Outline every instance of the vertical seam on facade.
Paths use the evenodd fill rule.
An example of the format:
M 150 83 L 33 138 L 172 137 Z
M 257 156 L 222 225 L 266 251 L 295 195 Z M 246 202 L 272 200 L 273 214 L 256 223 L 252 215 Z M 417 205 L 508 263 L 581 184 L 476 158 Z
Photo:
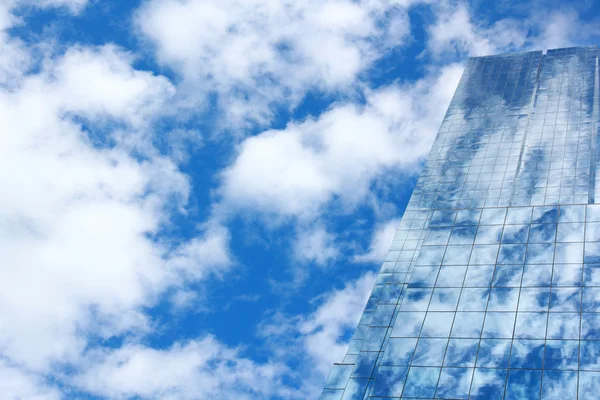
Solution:
M 554 284 L 554 278 L 556 263 L 556 253 L 558 236 L 559 222 L 563 211 L 561 205 L 551 206 L 556 207 L 558 211 L 556 222 L 556 230 L 554 235 L 554 239 L 552 243 L 553 247 L 552 265 L 550 277 L 550 285 L 546 323 L 546 328 L 544 338 L 544 355 L 545 355 L 547 342 L 549 318 L 552 311 L 552 296 L 555 290 L 557 290 Z M 542 359 L 542 364 L 540 382 L 539 398 L 542 399 L 543 391 L 543 384 L 545 361 L 545 356 Z M 580 309 L 581 307 L 581 291 L 580 293 Z M 511 348 L 511 357 L 512 355 L 512 346 Z M 513 335 L 513 341 L 514 339 L 514 333 Z M 528 242 L 527 246 L 529 246 Z M 585 213 L 584 218 L 585 220 Z M 583 274 L 583 267 L 582 272 Z
M 541 53 L 536 74 L 534 86 L 531 97 L 529 107 L 529 111 L 527 115 L 527 120 L 523 136 L 521 148 L 519 156 L 517 163 L 517 167 L 515 173 L 512 191 L 511 195 L 511 199 L 508 206 L 513 205 L 514 198 L 517 187 L 518 181 L 518 177 L 521 169 L 521 165 L 523 161 L 523 155 L 525 151 L 526 146 L 529 127 L 531 116 L 534 111 L 534 105 L 535 99 L 539 85 L 539 79 L 543 61 L 544 61 L 545 55 Z
M 581 363 L 581 348 L 583 316 L 583 295 L 585 286 L 584 285 L 585 261 L 585 249 L 587 225 L 588 214 L 587 205 L 584 206 L 584 223 L 583 221 L 584 229 L 583 241 L 584 245 L 584 256 L 582 265 L 580 287 L 581 292 L 580 293 L 579 323 L 578 328 L 579 328 L 578 337 L 577 344 L 578 342 L 577 353 L 577 364 L 578 368 L 577 375 L 577 393 L 576 400 L 580 399 L 579 398 L 579 386 L 580 382 L 579 377 L 579 371 Z M 596 56 L 596 66 L 598 62 L 598 60 Z
M 596 154 L 598 127 L 598 103 L 599 87 L 598 52 L 596 49 L 595 60 L 594 83 L 593 103 L 592 120 L 591 145 L 590 168 L 589 177 L 588 204 L 593 204 L 595 201 L 595 189 L 596 169 L 597 165 Z
M 502 232 L 500 235 L 500 243 L 498 244 L 498 248 L 490 282 L 488 294 L 480 334 L 478 340 L 478 344 L 472 371 L 471 380 L 469 387 L 468 397 L 470 398 L 476 371 L 479 358 L 479 354 L 481 347 L 481 343 L 483 339 L 485 324 L 488 315 L 489 305 L 493 284 L 493 279 L 496 272 L 496 269 L 500 252 L 500 248 L 508 214 L 509 207 L 501 207 L 506 208 L 506 212 L 502 226 Z M 506 387 L 508 376 L 508 367 L 505 377 L 504 388 L 504 392 L 506 391 Z M 481 222 L 481 216 L 477 224 L 477 229 L 478 231 Z M 517 310 L 515 310 L 515 319 L 514 324 L 516 323 L 518 304 L 517 302 Z M 461 291 L 461 295 L 464 288 L 464 282 Z M 514 335 L 514 326 L 513 324 L 513 337 Z M 470 268 L 470 259 L 468 268 Z M 484 209 L 482 207 L 482 215 Z M 511 343 L 511 350 L 512 348 L 512 341 Z M 473 245 L 475 247 L 475 241 Z

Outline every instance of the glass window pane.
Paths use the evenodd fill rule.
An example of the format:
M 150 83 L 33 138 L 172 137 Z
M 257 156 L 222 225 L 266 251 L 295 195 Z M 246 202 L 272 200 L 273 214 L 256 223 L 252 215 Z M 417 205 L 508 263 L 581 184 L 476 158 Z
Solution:
M 436 394 L 436 398 L 449 399 L 467 399 L 469 395 L 469 391 L 473 374 L 473 368 L 443 368 L 440 377 Z
M 492 283 L 494 272 L 494 265 L 473 265 L 468 267 L 464 283 L 464 287 L 489 287 Z M 599 273 L 599 282 L 600 280 L 600 271 Z
M 542 389 L 542 400 L 554 400 L 577 399 L 577 384 L 578 374 L 574 371 L 544 371 Z
M 347 382 L 353 369 L 354 365 L 347 365 L 335 364 L 331 370 L 330 374 L 325 385 L 325 388 L 336 389 L 341 389 L 345 388 Z
M 400 397 L 403 389 L 403 385 L 408 373 L 408 367 L 386 366 L 380 366 L 376 372 L 372 390 L 370 394 L 371 396 L 394 397 Z
M 351 377 L 356 378 L 370 378 L 374 368 L 379 352 L 360 352 L 357 358 Z
M 436 282 L 436 287 L 462 287 L 465 277 L 467 270 L 467 266 L 442 266 L 439 273 L 438 278 Z
M 433 398 L 437 385 L 441 369 L 440 368 L 420 367 L 410 367 L 403 394 L 405 397 L 428 398 Z
M 461 292 L 461 288 L 435 288 L 429 306 L 429 311 L 455 311 L 457 307 L 459 298 Z
M 529 288 L 521 288 L 518 307 L 519 311 L 548 311 L 549 306 L 550 292 L 550 288 Z
M 592 341 L 581 341 L 580 365 L 580 369 L 584 370 L 593 371 L 600 371 L 600 342 Z
M 527 339 L 545 339 L 546 333 L 546 328 L 548 316 L 548 313 L 534 312 L 517 312 L 517 317 L 514 334 L 514 338 Z
M 451 337 L 460 338 L 480 338 L 485 314 L 484 312 L 457 312 L 455 316 L 454 323 L 452 329 Z
M 490 295 L 488 305 L 488 311 L 516 311 L 519 295 L 519 288 L 492 288 L 490 291 Z
M 578 368 L 579 358 L 579 340 L 546 340 L 544 368 L 552 370 L 575 370 Z
M 516 313 L 506 312 L 487 312 L 486 314 L 482 336 L 484 338 L 512 338 L 513 330 L 515 321 Z
M 447 339 L 437 339 L 422 338 L 418 342 L 412 362 L 412 366 L 441 366 L 444 358 L 448 341 Z
M 508 371 L 508 379 L 506 387 L 506 393 L 505 400 L 539 399 L 541 380 L 541 370 L 525 370 L 515 369 Z
M 393 337 L 418 337 L 425 317 L 426 312 L 399 312 L 393 327 L 391 335 Z
M 350 379 L 347 385 L 341 400 L 362 400 L 364 395 L 366 391 L 369 380 L 365 379 Z
M 341 400 L 342 397 L 344 392 L 343 390 L 328 389 L 324 389 L 321 394 L 321 395 L 318 400 Z
M 444 366 L 455 367 L 474 367 L 479 345 L 479 339 L 451 339 L 448 344 L 448 345 L 444 361 Z
M 505 382 L 507 375 L 507 369 L 489 369 L 475 368 L 471 390 L 471 399 L 481 400 L 498 399 L 503 398 L 505 390 Z
M 382 360 L 382 365 L 397 365 L 401 366 L 405 365 L 409 365 L 413 357 L 417 342 L 417 338 L 392 338 L 389 339 Z
M 543 340 L 513 340 L 510 362 L 510 368 L 542 369 L 544 352 L 545 341 Z
M 581 318 L 579 313 L 549 313 L 548 317 L 547 338 L 550 339 L 579 339 L 580 329 L 580 324 Z
M 454 312 L 428 312 L 421 333 L 421 337 L 449 337 L 454 317 Z
M 426 311 L 429 305 L 433 291 L 433 289 L 419 288 L 409 288 L 405 292 L 404 298 L 400 306 L 400 311 Z

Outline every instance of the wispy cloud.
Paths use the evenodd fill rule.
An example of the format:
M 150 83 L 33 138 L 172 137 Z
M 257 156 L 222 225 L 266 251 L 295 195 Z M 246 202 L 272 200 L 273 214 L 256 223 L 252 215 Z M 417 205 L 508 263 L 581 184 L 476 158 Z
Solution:
M 84 373 L 71 377 L 76 385 L 85 390 L 112 398 L 140 397 L 144 398 L 179 399 L 217 398 L 225 400 L 267 398 L 281 389 L 284 366 L 275 364 L 258 364 L 239 355 L 237 350 L 225 347 L 211 336 L 185 343 L 176 343 L 166 349 L 156 349 L 140 345 L 126 345 L 116 350 L 95 352 L 89 355 Z
M 354 261 L 359 262 L 370 262 L 381 263 L 384 259 L 400 223 L 400 219 L 393 219 L 381 224 L 376 228 L 372 236 L 370 245 L 368 251 L 363 254 L 359 254 L 354 257 Z

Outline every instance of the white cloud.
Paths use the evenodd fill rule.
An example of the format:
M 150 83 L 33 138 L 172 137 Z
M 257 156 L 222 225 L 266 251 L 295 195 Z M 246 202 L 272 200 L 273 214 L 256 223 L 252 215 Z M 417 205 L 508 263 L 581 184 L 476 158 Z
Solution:
M 14 1 L 5 1 L 0 4 L 0 31 L 4 32 L 8 28 L 14 25 L 18 22 L 18 18 L 12 13 L 12 8 L 14 5 Z M 5 35 L 2 39 L 6 39 Z
M 156 114 L 165 104 L 165 100 L 171 98 L 175 90 L 166 78 L 152 75 L 151 73 L 134 70 L 131 66 L 133 59 L 132 55 L 112 45 L 105 45 L 94 51 L 82 48 L 70 48 L 64 56 L 50 70 L 48 83 L 55 86 L 55 95 L 62 109 L 67 112 L 90 118 L 96 118 L 107 116 L 125 121 L 132 125 L 140 125 Z
M 140 159 L 129 154 L 129 138 L 148 138 L 151 120 L 173 95 L 173 87 L 166 79 L 131 68 L 132 56 L 113 45 L 94 48 L 72 47 L 56 59 L 47 59 L 35 75 L 18 75 L 18 68 L 12 70 L 19 79 L 10 91 L 0 91 L 0 181 L 7 194 L 0 199 L 0 250 L 3 254 L 0 288 L 0 344 L 2 359 L 24 368 L 20 370 L 3 365 L 0 374 L 9 377 L 12 385 L 3 392 L 24 398 L 60 398 L 59 389 L 49 387 L 42 377 L 48 376 L 67 384 L 75 383 L 85 390 L 115 398 L 137 396 L 152 398 L 261 398 L 288 390 L 277 381 L 283 373 L 281 365 L 254 363 L 210 337 L 160 350 L 132 343 L 116 349 L 88 348 L 90 335 L 108 337 L 125 333 L 143 334 L 153 323 L 140 309 L 153 303 L 158 296 L 188 279 L 199 280 L 220 272 L 232 263 L 227 247 L 229 233 L 220 226 L 204 226 L 204 234 L 173 249 L 151 239 L 168 219 L 173 200 L 181 207 L 187 199 L 190 184 L 171 161 L 147 150 Z M 307 239 L 302 254 L 319 262 L 332 256 L 326 232 L 315 231 Z M 54 365 L 75 366 L 79 372 L 67 376 L 55 371 Z M 114 142 L 91 136 L 90 131 L 118 139 Z M 120 132 L 111 132 L 112 122 L 118 123 Z M 95 146 L 98 141 L 109 145 Z M 325 251 L 316 250 L 323 244 Z
M 229 232 L 220 225 L 206 225 L 199 236 L 175 246 L 152 239 L 169 220 L 171 210 L 184 208 L 190 184 L 172 160 L 157 155 L 149 141 L 154 117 L 177 96 L 189 96 L 190 105 L 203 104 L 198 90 L 222 94 L 221 103 L 236 120 L 268 118 L 269 101 L 295 101 L 308 89 L 344 90 L 386 49 L 407 37 L 406 4 L 386 2 L 337 2 L 281 3 L 250 1 L 213 2 L 156 0 L 147 2 L 136 18 L 143 33 L 155 45 L 160 61 L 178 71 L 184 79 L 178 93 L 167 79 L 132 68 L 134 56 L 114 46 L 73 47 L 54 59 L 45 59 L 37 73 L 27 75 L 32 53 L 20 42 L 0 32 L 0 184 L 4 192 L 0 199 L 0 277 L 0 393 L 16 398 L 57 399 L 62 396 L 50 382 L 75 383 L 85 390 L 116 398 L 267 398 L 275 392 L 284 398 L 301 398 L 303 394 L 288 392 L 280 378 L 290 372 L 276 362 L 256 363 L 210 336 L 158 350 L 132 342 L 115 349 L 90 347 L 90 335 L 109 337 L 125 333 L 142 336 L 154 323 L 142 310 L 173 289 L 173 303 L 184 306 L 194 299 L 182 283 L 221 274 L 235 262 L 228 250 Z M 364 200 L 372 183 L 390 170 L 409 171 L 426 154 L 460 74 L 460 66 L 451 65 L 412 85 L 394 86 L 367 93 L 367 105 L 338 104 L 319 118 L 288 126 L 285 130 L 264 132 L 243 142 L 234 163 L 222 174 L 221 207 L 313 221 L 321 215 L 325 205 L 337 198 L 351 207 Z M 376 277 L 370 273 L 323 298 L 323 304 L 310 316 L 295 319 L 305 354 L 315 362 L 317 373 L 324 376 L 345 351 L 344 335 L 355 326 Z M 334 236 L 323 227 L 303 232 L 296 254 L 318 263 L 326 263 L 336 255 Z M 478 52 L 494 44 L 481 39 L 480 29 L 438 36 L 443 43 L 462 40 Z M 37 5 L 66 7 L 80 13 L 87 1 L 45 0 Z M 0 31 L 18 23 L 5 2 L 0 7 Z M 383 247 L 383 231 L 374 235 L 370 251 L 361 258 L 375 257 Z M 66 364 L 79 370 L 72 375 L 61 375 L 53 367 Z M 393 21 L 384 29 L 375 24 L 391 9 Z M 499 43 L 513 43 L 509 35 Z M 134 156 L 130 149 L 144 149 Z M 120 131 L 110 132 L 116 122 Z M 504 33 L 499 24 L 495 34 Z
M 280 378 L 286 368 L 276 364 L 258 364 L 241 356 L 237 350 L 225 347 L 214 338 L 209 336 L 201 339 L 184 343 L 177 343 L 166 349 L 155 349 L 139 345 L 126 345 L 115 351 L 97 352 L 88 359 L 89 364 L 84 374 L 74 377 L 74 383 L 85 390 L 115 399 L 136 397 L 158 399 L 237 399 L 242 400 L 246 399 L 269 398 L 270 394 L 282 391 Z
M 22 74 L 30 68 L 31 57 L 21 40 L 10 37 L 6 31 L 10 28 L 20 23 L 20 19 L 12 13 L 15 1 L 8 1 L 0 2 L 0 87 L 12 87 L 16 81 L 20 80 Z
M 493 54 L 509 49 L 519 48 L 525 44 L 528 32 L 526 24 L 513 19 L 502 19 L 489 26 L 478 25 L 473 19 L 466 4 L 461 3 L 448 7 L 441 4 L 436 13 L 437 21 L 429 27 L 428 49 L 437 57 L 441 57 L 457 52 L 461 54 L 466 53 L 470 56 L 481 56 Z
M 311 219 L 320 214 L 324 205 L 334 198 L 340 199 L 343 203 L 352 206 L 363 200 L 369 192 L 371 182 L 387 172 L 413 171 L 416 163 L 426 155 L 461 74 L 460 66 L 450 65 L 439 73 L 407 86 L 392 86 L 369 93 L 365 107 L 348 104 L 338 105 L 317 118 L 290 125 L 284 130 L 271 130 L 247 139 L 241 144 L 235 162 L 223 172 L 221 192 L 224 207 L 257 211 L 270 215 Z
M 228 245 L 230 234 L 228 230 L 220 226 L 215 226 L 206 228 L 204 236 L 195 238 L 181 246 L 174 252 L 170 256 L 167 265 L 179 273 L 183 273 L 188 279 L 199 280 L 206 277 L 205 274 L 212 273 L 220 273 L 216 270 L 205 269 L 206 265 L 230 265 L 233 261 L 228 250 Z
M 400 219 L 393 219 L 384 223 L 383 223 L 376 227 L 373 233 L 369 249 L 366 253 L 357 255 L 354 257 L 354 261 L 359 262 L 369 262 L 382 263 L 390 247 L 392 241 L 400 223 Z
M 122 135 L 136 135 L 151 128 L 152 115 L 172 96 L 173 89 L 168 80 L 131 68 L 131 56 L 112 46 L 96 48 L 72 48 L 59 58 L 46 60 L 40 73 L 22 77 L 17 87 L 0 92 L 0 182 L 4 194 L 0 199 L 0 250 L 4 257 L 0 271 L 0 346 L 2 359 L 30 371 L 16 382 L 35 382 L 36 373 L 45 376 L 54 374 L 53 365 L 80 365 L 90 336 L 109 337 L 127 332 L 142 333 L 152 325 L 140 307 L 151 305 L 162 292 L 181 283 L 183 279 L 201 280 L 228 267 L 227 232 L 217 227 L 207 227 L 204 233 L 172 250 L 152 238 L 168 220 L 173 204 L 184 205 L 190 188 L 187 179 L 171 161 L 152 153 L 136 158 L 119 142 L 97 147 L 89 132 L 76 121 L 84 120 L 87 128 L 110 136 L 111 121 L 117 122 Z M 36 398 L 24 388 L 18 396 Z M 106 137 L 99 142 L 111 143 Z
M 341 361 L 347 349 L 348 344 L 343 338 L 347 331 L 355 329 L 374 285 L 376 276 L 371 273 L 367 273 L 356 281 L 348 283 L 343 289 L 334 291 L 324 295 L 322 304 L 309 316 L 299 324 L 299 330 L 303 337 L 303 344 L 306 352 L 315 362 L 313 368 L 319 371 L 324 378 L 329 372 L 333 363 Z
M 148 264 L 141 276 L 151 280 L 161 255 L 143 235 L 157 230 L 157 199 L 142 194 L 152 183 L 152 168 L 146 168 L 118 149 L 98 150 L 89 145 L 84 132 L 70 120 L 61 117 L 63 113 L 77 112 L 78 105 L 62 95 L 71 84 L 64 74 L 52 79 L 43 74 L 25 79 L 19 91 L 0 93 L 1 169 L 0 180 L 8 195 L 2 197 L 0 216 L 3 228 L 0 234 L 0 247 L 5 254 L 3 269 L 6 286 L 0 295 L 0 323 L 3 327 L 0 341 L 7 347 L 4 354 L 17 361 L 36 368 L 45 366 L 54 359 L 73 360 L 84 344 L 77 336 L 77 324 L 86 318 L 85 306 L 98 305 L 100 312 L 130 318 L 129 310 L 144 301 L 144 284 L 140 280 L 138 263 Z M 172 190 L 187 190 L 187 186 L 177 187 L 182 178 L 175 175 Z M 111 104 L 111 95 L 97 98 L 97 105 Z M 143 74 L 129 78 L 138 82 L 145 79 Z M 165 85 L 159 81 L 149 79 L 148 84 Z M 112 75 L 113 82 L 119 83 L 121 76 Z M 101 60 L 102 54 L 88 54 Z
M 335 244 L 335 236 L 330 233 L 323 227 L 319 226 L 314 228 L 301 231 L 298 235 L 298 239 L 294 250 L 296 259 L 306 262 L 314 262 L 319 265 L 325 265 L 336 258 L 339 254 L 339 250 Z
M 368 272 L 357 279 L 349 281 L 340 289 L 332 290 L 314 298 L 312 303 L 317 304 L 316 310 L 308 314 L 290 315 L 280 312 L 270 313 L 259 326 L 258 333 L 267 340 L 267 346 L 272 353 L 271 358 L 272 362 L 287 363 L 295 366 L 285 372 L 285 381 L 297 383 L 285 398 L 302 399 L 317 398 L 330 371 L 333 363 L 341 361 L 347 349 L 350 335 L 354 332 L 371 292 L 376 278 L 375 274 Z
M 263 122 L 270 118 L 270 107 L 273 103 L 294 105 L 308 89 L 340 90 L 349 91 L 359 73 L 388 49 L 404 41 L 410 32 L 405 3 L 387 0 L 354 2 L 349 0 L 339 0 L 324 2 L 320 0 L 275 2 L 260 0 L 216 0 L 212 1 L 190 0 L 152 0 L 143 5 L 135 17 L 141 35 L 155 48 L 157 60 L 179 72 L 184 81 L 180 86 L 180 94 L 195 107 L 200 100 L 198 94 L 216 93 L 221 107 L 229 123 L 240 123 L 248 121 Z
M 532 47 L 539 49 L 548 49 L 581 45 L 588 42 L 591 38 L 599 39 L 600 31 L 597 20 L 588 22 L 582 20 L 578 13 L 572 9 L 566 8 L 559 11 L 547 11 L 543 13 L 538 13 L 533 16 L 534 20 L 539 32 L 533 43 Z
M 20 82 L 21 74 L 30 68 L 31 61 L 31 57 L 25 49 L 23 43 L 19 40 L 8 38 L 4 32 L 0 31 L 0 87 L 13 87 Z M 0 30 L 2 27 L 2 10 L 0 5 Z
M 59 400 L 62 396 L 57 389 L 49 387 L 41 378 L 23 371 L 16 367 L 8 365 L 4 360 L 0 360 L 0 392 L 3 398 L 8 399 L 39 400 Z
M 89 2 L 89 0 L 13 0 L 21 5 L 34 6 L 40 8 L 64 8 L 68 9 L 70 13 L 74 14 L 78 14 L 83 11 Z
M 467 3 L 460 2 L 449 6 L 445 1 L 434 8 L 437 21 L 429 26 L 428 50 L 437 58 L 442 60 L 445 56 L 459 54 L 463 56 L 482 56 L 514 51 L 533 50 L 540 50 L 581 45 L 600 36 L 600 30 L 596 21 L 587 22 L 582 20 L 580 16 L 574 9 L 567 7 L 559 11 L 555 10 L 532 7 L 529 15 L 526 19 L 503 18 L 491 23 L 480 23 L 470 10 Z

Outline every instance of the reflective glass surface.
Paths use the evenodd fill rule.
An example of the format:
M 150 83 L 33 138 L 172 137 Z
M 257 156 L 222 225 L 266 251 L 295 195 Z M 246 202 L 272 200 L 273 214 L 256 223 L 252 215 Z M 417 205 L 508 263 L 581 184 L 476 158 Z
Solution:
M 598 127 L 598 50 L 593 46 L 473 58 L 469 60 L 387 256 L 343 362 L 334 366 L 320 398 L 328 399 L 596 399 L 600 390 L 600 204 L 594 204 L 600 189 L 597 143 Z

